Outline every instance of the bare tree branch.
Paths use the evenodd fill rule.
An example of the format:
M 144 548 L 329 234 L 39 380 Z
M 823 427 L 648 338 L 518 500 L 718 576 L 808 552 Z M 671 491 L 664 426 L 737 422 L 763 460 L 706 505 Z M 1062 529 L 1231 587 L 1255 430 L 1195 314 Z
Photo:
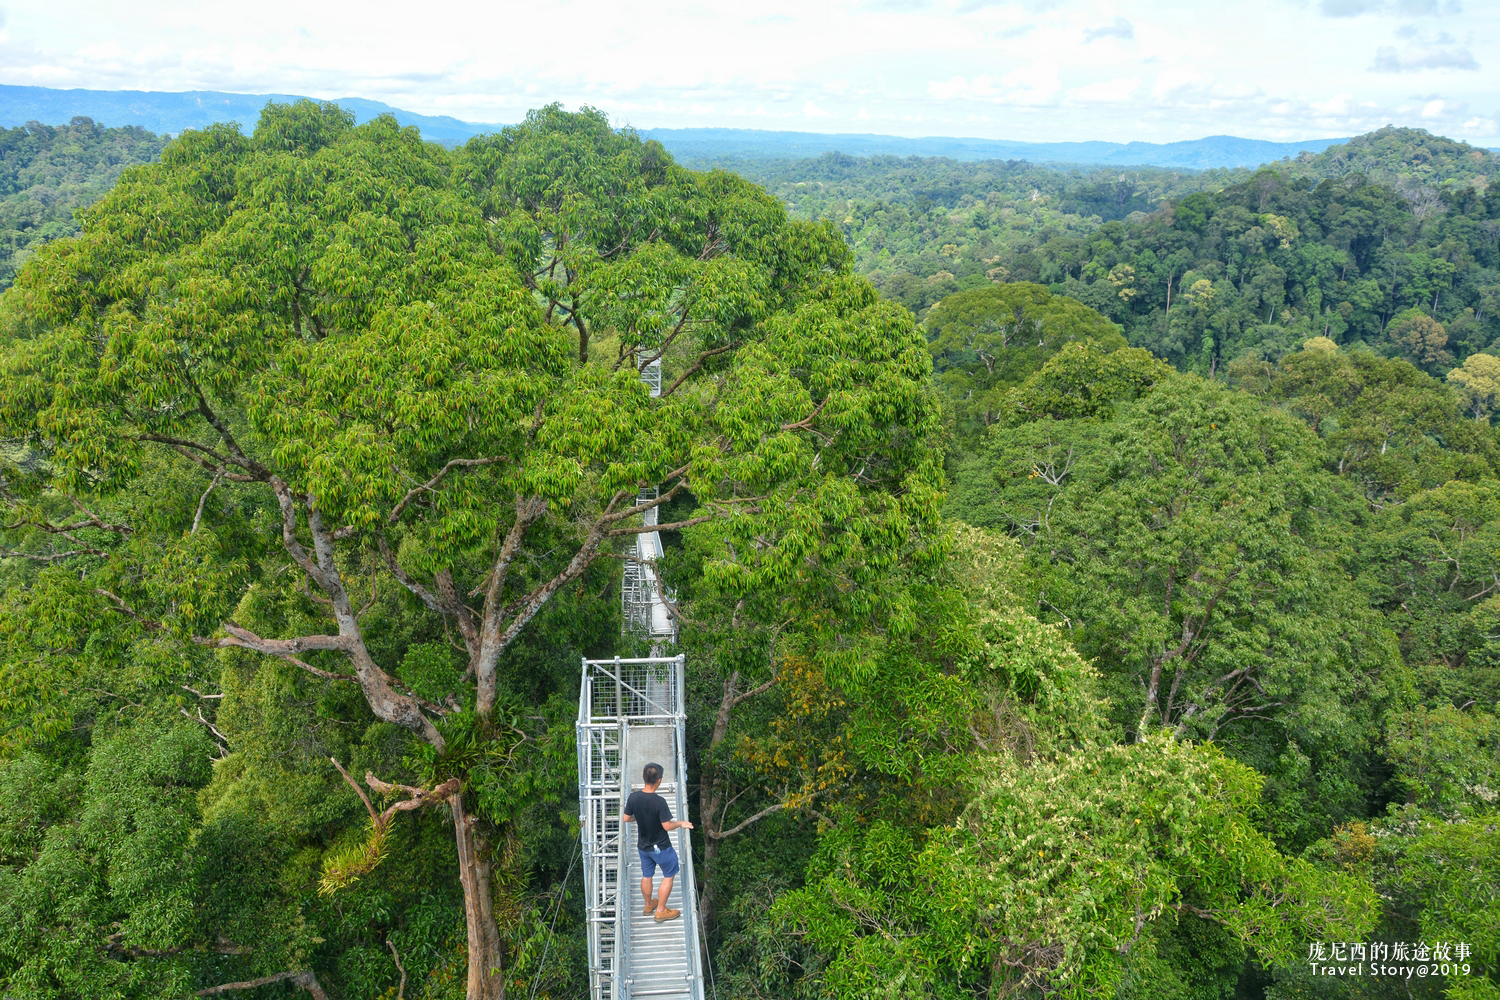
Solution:
M 210 484 L 200 498 L 190 532 L 195 535 L 200 525 L 208 496 L 223 478 L 224 471 L 216 472 Z
M 133 440 L 144 442 L 161 443 L 172 447 L 188 458 L 213 470 L 221 469 L 229 463 L 229 459 L 210 447 L 192 440 L 168 435 L 147 433 L 133 436 Z M 202 453 L 202 455 L 187 454 L 185 450 Z M 215 464 L 208 464 L 205 455 Z
M 76 549 L 48 554 L 29 553 L 8 549 L 0 549 L 0 557 L 11 558 L 21 558 L 39 562 L 50 563 L 57 562 L 75 555 L 105 556 L 103 551 L 91 549 Z
M 283 518 L 282 532 L 283 546 L 302 569 L 327 593 L 336 586 L 323 574 L 322 570 L 296 536 L 297 518 L 296 502 L 287 484 L 278 477 L 271 476 L 269 481 L 277 497 Z
M 427 805 L 446 801 L 461 790 L 461 780 L 454 776 L 431 790 L 395 783 L 386 783 L 367 770 L 365 783 L 379 794 L 388 795 L 404 792 L 411 797 L 395 802 L 374 819 L 378 827 L 383 829 L 397 812 L 415 810 Z
M 721 840 L 730 837 L 762 819 L 776 812 L 799 807 L 813 800 L 817 797 L 816 793 L 803 799 L 794 799 L 774 804 L 759 811 L 729 830 L 715 831 L 708 832 L 708 836 Z
M 140 621 L 147 629 L 153 631 L 163 629 L 161 623 L 146 617 L 135 610 L 121 598 L 113 592 L 100 588 L 96 588 L 95 592 L 111 601 L 114 606 L 114 610 Z
M 229 751 L 229 740 L 214 725 L 202 715 L 201 708 L 197 710 L 196 718 L 184 708 L 179 708 L 180 713 L 191 721 L 199 722 L 210 731 L 221 746 L 226 755 Z
M 224 422 L 211 408 L 204 393 L 185 365 L 182 374 L 197 396 L 199 412 L 215 430 L 230 452 L 230 460 L 253 475 L 269 479 L 270 471 L 245 454 Z
M 243 648 L 270 655 L 286 657 L 309 651 L 330 651 L 349 652 L 350 642 L 346 636 L 319 634 L 299 636 L 289 639 L 265 639 L 231 622 L 222 626 L 229 635 L 223 639 L 194 638 L 199 644 L 212 648 Z
M 450 570 L 444 569 L 436 574 L 434 579 L 442 606 L 441 610 L 454 618 L 470 660 L 466 676 L 473 673 L 480 648 L 479 618 L 473 610 L 461 600 Z
M 404 991 L 407 981 L 407 975 L 398 953 L 393 943 L 387 935 L 386 942 L 387 946 L 391 951 L 400 976 L 400 983 L 396 1000 L 404 1000 Z
M 700 353 L 697 359 L 666 389 L 661 392 L 659 398 L 665 398 L 673 392 L 692 375 L 702 368 L 704 362 L 711 357 L 730 351 L 741 345 L 742 341 L 736 341 L 727 345 Z
M 607 534 L 612 537 L 646 533 L 660 531 L 678 530 L 713 520 L 715 515 L 704 515 L 698 517 L 676 522 L 619 528 L 610 530 Z
M 289 971 L 253 980 L 229 983 L 197 991 L 194 996 L 208 996 L 227 992 L 246 990 L 276 982 L 292 980 L 311 994 L 314 1000 L 328 1000 L 327 996 L 311 970 Z
M 377 544 L 388 567 L 399 583 L 416 596 L 431 611 L 442 615 L 444 610 L 434 595 L 424 586 L 413 578 L 399 565 L 383 533 L 377 536 Z
M 427 481 L 408 491 L 392 510 L 387 519 L 387 523 L 394 524 L 407 505 L 423 492 L 432 492 L 454 468 L 477 467 L 510 461 L 506 456 L 497 456 L 477 459 L 453 459 L 444 465 L 442 469 Z
M 202 699 L 209 700 L 220 699 L 225 698 L 224 694 L 205 694 L 192 687 L 184 684 L 178 686 Z
M 781 430 L 786 431 L 803 429 L 812 430 L 812 423 L 821 412 L 828 402 L 828 398 L 826 396 L 823 401 L 817 404 L 812 413 L 798 421 L 781 425 Z
M 336 758 L 330 756 L 329 758 L 344 779 L 356 792 L 364 804 L 371 818 L 372 822 L 379 823 L 379 815 L 368 797 L 363 790 Z

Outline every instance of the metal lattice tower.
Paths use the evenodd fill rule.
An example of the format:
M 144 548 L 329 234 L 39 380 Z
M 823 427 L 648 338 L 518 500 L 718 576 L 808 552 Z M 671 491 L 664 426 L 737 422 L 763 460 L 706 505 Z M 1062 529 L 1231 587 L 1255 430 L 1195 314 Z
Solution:
M 583 661 L 577 732 L 580 816 L 585 882 L 591 999 L 608 1000 L 651 997 L 704 999 L 698 932 L 696 889 L 689 832 L 681 829 L 670 832 L 681 863 L 667 906 L 682 910 L 680 918 L 659 923 L 644 914 L 638 886 L 640 873 L 635 830 L 619 819 L 628 793 L 641 787 L 643 765 L 655 761 L 665 770 L 658 792 L 669 802 L 675 820 L 689 819 L 684 742 L 685 704 L 683 689 L 686 658 L 679 656 Z M 656 653 L 675 640 L 676 626 L 666 607 L 655 563 L 662 551 L 659 532 L 638 533 L 633 550 L 625 565 L 622 598 L 625 633 L 648 636 Z M 660 360 L 644 366 L 641 374 L 653 397 L 661 394 Z M 656 487 L 640 489 L 636 504 L 649 503 L 659 497 Z M 644 526 L 658 524 L 658 507 L 642 511 Z

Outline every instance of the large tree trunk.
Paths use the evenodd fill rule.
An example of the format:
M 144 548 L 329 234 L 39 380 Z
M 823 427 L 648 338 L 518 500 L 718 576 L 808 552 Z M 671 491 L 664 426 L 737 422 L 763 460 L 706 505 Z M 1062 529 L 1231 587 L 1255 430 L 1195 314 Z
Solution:
M 716 897 L 714 876 L 721 840 L 704 836 L 703 841 L 703 866 L 705 874 L 699 894 L 699 918 L 704 932 L 700 937 L 700 945 L 704 953 L 704 961 L 708 961 L 707 950 L 708 946 L 707 932 L 716 918 Z
M 715 869 L 721 838 L 720 820 L 723 809 L 722 789 L 714 768 L 708 767 L 701 770 L 699 784 L 698 821 L 703 831 L 703 868 L 699 894 L 699 916 L 705 932 L 703 944 L 706 950 L 706 931 L 713 926 L 716 903 L 715 894 L 713 890 Z M 726 738 L 732 711 L 737 702 L 738 694 L 735 689 L 739 678 L 739 672 L 735 670 L 723 685 L 723 693 L 710 737 L 707 756 L 712 757 L 712 753 Z
M 706 950 L 706 932 L 714 923 L 716 905 L 714 886 L 716 864 L 722 838 L 715 835 L 721 832 L 716 821 L 721 809 L 722 801 L 719 782 L 705 770 L 700 776 L 699 823 L 703 830 L 703 856 L 702 875 L 699 881 L 698 913 L 704 932 L 701 943 Z
M 495 919 L 491 883 L 491 865 L 483 842 L 476 829 L 476 819 L 465 812 L 462 790 L 448 799 L 454 820 L 460 879 L 463 886 L 468 946 L 468 968 L 466 1000 L 504 1000 L 506 994 L 504 977 L 502 944 Z

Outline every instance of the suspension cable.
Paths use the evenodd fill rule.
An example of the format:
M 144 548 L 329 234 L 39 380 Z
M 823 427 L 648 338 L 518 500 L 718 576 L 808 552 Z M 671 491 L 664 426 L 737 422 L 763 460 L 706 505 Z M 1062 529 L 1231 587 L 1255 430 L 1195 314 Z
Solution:
M 566 886 L 570 878 L 572 871 L 581 852 L 581 841 L 576 847 L 563 882 L 559 888 L 559 892 L 548 934 L 538 966 L 530 996 L 530 1000 L 535 1000 L 545 966 L 545 962 L 553 935 L 556 923 L 565 895 Z

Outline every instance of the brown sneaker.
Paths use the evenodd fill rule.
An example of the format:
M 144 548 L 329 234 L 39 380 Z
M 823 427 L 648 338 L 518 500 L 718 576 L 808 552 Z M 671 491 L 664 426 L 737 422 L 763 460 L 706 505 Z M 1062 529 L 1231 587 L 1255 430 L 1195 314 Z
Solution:
M 657 901 L 653 899 L 654 900 L 647 901 L 645 905 L 644 916 L 651 916 L 657 911 Z
M 654 912 L 654 918 L 656 922 L 662 922 L 680 917 L 681 911 L 676 909 L 659 909 Z

